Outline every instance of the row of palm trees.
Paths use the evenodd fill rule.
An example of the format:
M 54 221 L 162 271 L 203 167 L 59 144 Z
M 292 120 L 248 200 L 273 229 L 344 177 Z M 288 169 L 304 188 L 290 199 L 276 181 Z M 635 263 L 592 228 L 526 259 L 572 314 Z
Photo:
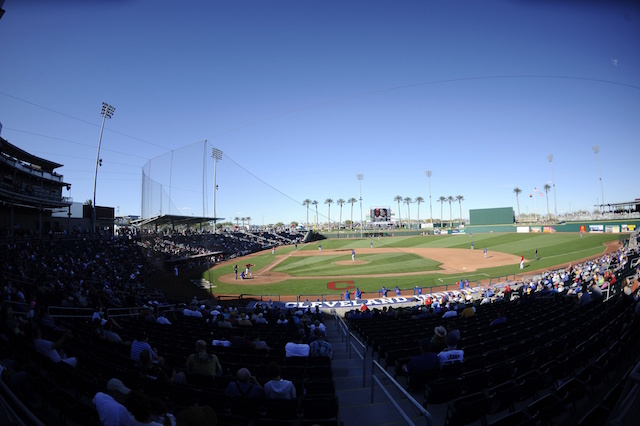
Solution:
M 451 206 L 454 201 L 458 201 L 460 206 L 460 219 L 462 222 L 462 217 L 461 202 L 464 201 L 464 197 L 461 195 L 454 196 L 456 197 L 450 196 L 447 197 L 441 196 L 436 200 L 441 203 L 441 216 L 440 224 L 442 229 L 443 225 L 443 214 L 442 209 L 444 202 L 449 202 L 450 210 L 450 222 L 449 226 L 452 227 L 452 210 Z M 403 197 L 398 195 L 393 198 L 398 204 L 398 219 L 400 227 L 402 226 L 402 223 L 400 215 L 400 203 L 403 202 L 407 204 L 408 214 L 408 221 L 411 222 L 410 215 L 410 204 L 414 201 L 409 197 Z M 418 205 L 418 217 L 417 221 L 420 222 L 419 216 L 419 212 L 420 204 L 425 200 L 421 197 L 416 197 L 415 201 Z
M 544 184 L 543 188 L 545 192 L 547 207 L 547 217 L 550 217 L 549 208 L 549 202 L 548 193 L 551 189 L 551 186 L 548 184 Z M 518 217 L 520 217 L 519 196 L 519 194 L 523 192 L 522 191 L 519 187 L 515 187 L 513 190 L 516 196 L 517 201 Z
M 398 195 L 393 198 L 398 204 L 398 218 L 399 226 L 402 227 L 402 222 L 400 212 L 400 203 L 406 203 L 408 211 L 408 222 L 411 222 L 410 213 L 410 204 L 415 202 L 418 206 L 417 217 L 418 224 L 420 221 L 420 204 L 424 202 L 424 198 L 419 196 L 414 200 L 410 197 L 403 197 Z M 462 216 L 461 203 L 465 198 L 461 195 L 454 196 L 456 197 L 450 196 L 446 197 L 442 196 L 437 200 L 441 203 L 441 228 L 443 224 L 442 204 L 449 201 L 450 209 L 450 227 L 452 227 L 452 214 L 451 205 L 454 201 L 458 201 L 460 206 L 460 219 L 462 222 Z M 342 224 L 342 211 L 344 204 L 351 204 L 351 227 L 353 227 L 353 206 L 358 200 L 353 197 L 346 200 L 339 198 L 335 202 L 340 208 L 340 215 L 339 224 Z M 318 218 L 318 207 L 319 203 L 317 200 L 305 199 L 302 204 L 307 207 L 307 215 L 306 222 L 309 227 L 309 209 L 311 205 L 315 207 L 316 218 Z M 328 218 L 330 223 L 331 213 L 330 215 L 331 206 L 334 202 L 333 198 L 327 198 L 324 203 L 328 205 Z
M 340 208 L 340 215 L 339 224 L 342 224 L 342 211 L 344 204 L 351 203 L 351 218 L 350 223 L 353 228 L 353 208 L 354 204 L 358 201 L 356 198 L 352 197 L 347 200 L 340 198 L 337 200 L 335 202 Z M 316 213 L 316 221 L 318 217 L 318 206 L 319 202 L 316 200 L 305 199 L 302 204 L 307 207 L 307 220 L 306 218 L 307 228 L 309 225 L 309 209 L 312 204 L 315 207 Z M 334 202 L 333 198 L 327 198 L 324 203 L 328 205 L 328 216 L 329 223 L 331 217 L 330 212 L 331 206 Z
M 244 229 L 244 224 L 246 220 L 248 225 L 250 225 L 250 223 L 251 217 L 234 217 L 234 221 L 236 222 L 236 226 L 238 226 L 238 222 L 241 221 L 242 221 L 242 226 Z

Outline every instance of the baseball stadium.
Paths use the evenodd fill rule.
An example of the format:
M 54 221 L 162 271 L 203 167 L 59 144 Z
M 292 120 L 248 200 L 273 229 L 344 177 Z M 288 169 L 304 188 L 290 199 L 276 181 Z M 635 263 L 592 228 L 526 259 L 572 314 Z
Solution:
M 0 426 L 637 426 L 640 422 L 640 199 L 637 193 L 640 170 L 634 164 L 640 130 L 640 2 L 636 1 L 281 1 L 0 1 L 0 272 Z
M 88 214 L 76 222 L 50 215 L 36 222 L 65 232 L 44 232 L 40 225 L 28 233 L 16 233 L 16 223 L 26 226 L 35 213 L 27 206 L 33 197 L 14 188 L 12 202 L 7 197 L 3 217 L 12 221 L 3 246 L 2 398 L 6 422 L 37 425 L 106 425 L 107 414 L 119 409 L 126 420 L 145 407 L 160 424 L 188 424 L 305 426 L 397 425 L 633 424 L 637 414 L 640 317 L 638 313 L 638 218 L 611 213 L 583 221 L 517 221 L 512 208 L 470 210 L 470 220 L 444 226 L 402 226 L 389 207 L 371 207 L 368 221 L 356 226 L 321 226 L 247 227 L 214 225 L 222 219 L 160 214 L 117 226 L 107 218 Z M 4 154 L 51 170 L 57 165 L 24 152 L 2 139 Z M 49 212 L 71 203 L 62 197 L 49 200 Z M 91 228 L 92 220 L 97 220 L 97 233 L 78 230 Z M 62 178 L 50 181 L 60 191 Z

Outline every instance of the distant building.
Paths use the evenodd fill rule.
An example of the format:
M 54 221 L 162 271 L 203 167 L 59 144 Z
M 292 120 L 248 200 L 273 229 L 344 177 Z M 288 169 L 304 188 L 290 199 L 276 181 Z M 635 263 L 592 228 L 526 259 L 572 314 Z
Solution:
M 72 203 L 72 198 L 62 196 L 62 190 L 65 186 L 68 190 L 71 185 L 63 181 L 63 176 L 53 171 L 63 165 L 33 155 L 13 145 L 0 136 L 0 235 L 29 234 L 42 235 L 57 230 L 52 221 L 52 210 L 69 209 Z

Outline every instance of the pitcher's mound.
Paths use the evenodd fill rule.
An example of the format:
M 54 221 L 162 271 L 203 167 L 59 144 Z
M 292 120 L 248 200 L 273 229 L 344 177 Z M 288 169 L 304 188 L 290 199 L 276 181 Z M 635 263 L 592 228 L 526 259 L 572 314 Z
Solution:
M 343 260 L 339 261 L 333 262 L 338 265 L 361 265 L 369 263 L 368 261 L 360 260 L 351 261 L 349 260 Z

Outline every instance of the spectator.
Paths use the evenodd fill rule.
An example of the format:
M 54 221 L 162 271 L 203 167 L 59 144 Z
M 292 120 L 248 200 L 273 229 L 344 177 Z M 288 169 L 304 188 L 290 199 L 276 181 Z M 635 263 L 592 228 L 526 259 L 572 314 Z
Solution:
M 164 313 L 162 311 L 158 311 L 158 316 L 156 320 L 157 323 L 165 325 L 171 325 L 171 322 L 166 318 Z
M 271 349 L 270 348 L 267 343 L 263 340 L 260 339 L 260 335 L 257 331 L 252 334 L 252 338 L 251 342 L 255 350 L 265 350 L 267 351 Z
M 145 331 L 141 331 L 138 337 L 131 343 L 130 357 L 134 362 L 138 362 L 140 359 L 140 355 L 143 350 L 148 350 L 154 363 L 160 363 L 161 359 L 157 356 L 157 352 L 153 349 L 149 343 L 149 339 Z
M 309 356 L 310 349 L 309 344 L 303 343 L 303 340 L 305 336 L 305 333 L 303 329 L 300 329 L 296 335 L 292 342 L 288 342 L 285 346 L 285 357 L 305 357 Z
M 438 354 L 438 358 L 441 366 L 446 365 L 463 362 L 464 356 L 464 350 L 457 349 L 458 339 L 456 335 L 452 333 L 453 334 L 448 335 L 446 340 L 447 344 L 447 348 Z
M 438 326 L 434 328 L 434 335 L 430 342 L 430 346 L 433 351 L 437 353 L 446 348 L 446 341 L 447 331 L 444 326 Z
M 242 368 L 237 371 L 237 381 L 229 383 L 225 391 L 225 395 L 233 397 L 262 398 L 265 396 L 265 391 L 259 384 L 254 376 L 251 375 L 250 371 L 246 368 Z
M 475 315 L 476 311 L 474 306 L 473 303 L 473 299 L 471 299 L 471 301 L 465 305 L 465 306 L 460 315 L 463 318 L 471 317 Z
M 61 349 L 67 337 L 71 335 L 69 332 L 64 333 L 61 338 L 54 342 L 42 338 L 41 330 L 38 326 L 34 326 L 33 332 L 34 334 L 33 344 L 37 352 L 45 356 L 55 363 L 63 362 L 75 368 L 77 364 L 77 359 L 74 357 L 66 357 L 63 351 L 61 354 L 57 349 Z
M 309 348 L 310 348 L 309 353 L 310 356 L 323 356 L 332 359 L 333 357 L 331 344 L 325 340 L 325 333 L 318 328 L 315 328 L 314 334 L 317 339 L 310 343 Z
M 203 339 L 196 342 L 196 353 L 190 355 L 186 362 L 186 368 L 188 372 L 198 374 L 211 376 L 212 378 L 222 375 L 222 368 L 217 356 L 206 352 L 206 343 Z
M 274 362 L 271 362 L 267 367 L 268 374 L 271 379 L 265 385 L 264 389 L 266 398 L 271 399 L 287 399 L 291 400 L 296 398 L 296 391 L 295 387 L 291 381 L 282 379 L 280 366 Z
M 408 363 L 403 366 L 403 372 L 411 374 L 419 374 L 434 370 L 438 370 L 440 367 L 438 356 L 435 352 L 431 351 L 430 341 L 427 339 L 422 339 L 419 343 L 420 354 L 411 357 Z
M 133 425 L 131 415 L 123 404 L 126 396 L 130 393 L 130 389 L 125 386 L 120 380 L 113 378 L 107 382 L 106 394 L 102 392 L 97 392 L 92 400 L 93 404 L 97 410 L 100 421 L 103 426 L 126 426 Z
M 497 316 L 490 324 L 490 326 L 497 326 L 501 325 L 506 324 L 507 320 L 508 319 L 504 316 L 504 312 L 501 310 L 499 310 Z

